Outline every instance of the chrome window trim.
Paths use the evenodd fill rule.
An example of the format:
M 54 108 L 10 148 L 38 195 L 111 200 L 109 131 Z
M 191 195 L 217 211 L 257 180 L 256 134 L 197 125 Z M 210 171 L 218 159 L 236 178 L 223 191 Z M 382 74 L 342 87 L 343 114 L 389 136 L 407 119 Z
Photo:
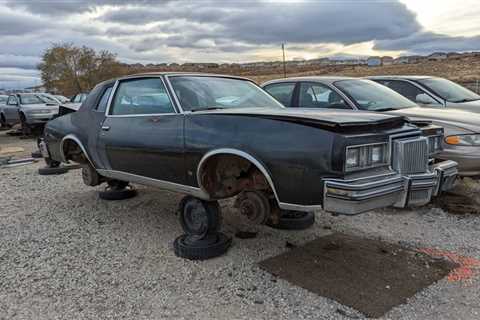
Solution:
M 174 90 L 169 78 L 172 77 L 202 77 L 221 78 L 225 78 L 229 79 L 240 80 L 249 82 L 261 90 L 270 97 L 277 103 L 278 103 L 280 108 L 287 108 L 284 106 L 270 94 L 264 89 L 253 81 L 247 78 L 238 77 L 232 76 L 228 76 L 212 74 L 165 74 L 164 76 L 167 84 L 177 105 L 180 110 L 180 114 L 189 114 L 193 112 L 188 110 L 183 110 L 183 109 L 177 96 L 175 90 Z M 244 108 L 247 109 L 249 108 Z
M 173 102 L 172 98 L 165 82 L 162 76 L 147 76 L 143 76 L 124 78 L 117 80 L 112 88 L 112 91 L 109 98 L 107 107 L 105 113 L 105 117 L 108 118 L 137 117 L 155 116 L 172 115 L 179 113 Z M 119 86 L 121 82 L 126 81 L 140 79 L 155 79 L 159 78 L 163 85 L 168 97 L 173 109 L 173 112 L 165 113 L 138 114 L 117 115 L 113 115 L 109 114 L 112 107 L 113 101 L 116 94 Z
M 330 88 L 335 92 L 341 96 L 353 110 L 360 110 L 352 100 L 342 91 L 338 88 L 332 83 L 330 84 L 325 84 L 326 86 Z
M 117 88 L 119 84 L 119 80 L 116 80 L 114 86 L 112 87 L 112 91 L 109 98 L 107 105 L 107 107 L 105 111 L 105 117 L 108 117 L 108 115 L 110 111 L 111 106 L 113 102 L 113 97 L 115 96 L 117 89 Z
M 180 113 L 183 114 L 188 113 L 186 112 L 191 113 L 191 111 L 184 111 L 176 94 L 175 90 L 174 90 L 169 78 L 169 75 L 164 75 L 167 85 L 169 90 L 166 91 L 170 91 L 172 96 L 173 96 L 175 103 L 178 107 Z

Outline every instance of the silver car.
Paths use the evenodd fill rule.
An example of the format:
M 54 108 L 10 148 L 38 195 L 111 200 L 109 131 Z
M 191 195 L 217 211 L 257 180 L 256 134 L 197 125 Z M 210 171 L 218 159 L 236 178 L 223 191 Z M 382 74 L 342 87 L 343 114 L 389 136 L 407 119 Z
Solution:
M 8 98 L 8 96 L 6 95 L 0 95 L 0 128 L 4 128 L 9 126 L 6 124 L 5 119 L 1 117 L 2 111 L 5 106 L 6 102 Z
M 361 110 L 384 112 L 405 116 L 415 121 L 429 121 L 444 128 L 445 138 L 431 141 L 433 149 L 437 143 L 443 148 L 435 157 L 440 160 L 452 160 L 459 163 L 459 174 L 463 176 L 475 176 L 480 175 L 480 115 L 470 112 L 452 109 L 427 108 L 421 107 L 392 90 L 371 80 L 343 77 L 300 77 L 275 80 L 262 84 L 263 88 L 283 104 L 288 107 L 317 108 L 327 108 Z
M 48 121 L 58 114 L 59 104 L 47 102 L 41 98 L 38 94 L 28 93 L 20 93 L 18 94 L 13 94 L 8 97 L 6 105 L 2 108 L 0 116 L 4 119 L 6 125 L 12 125 L 20 122 L 22 125 L 22 131 L 26 134 L 30 134 L 32 130 L 43 126 Z
M 38 93 L 37 95 L 46 103 L 58 105 L 61 105 L 62 103 L 56 96 L 46 93 Z
M 479 113 L 480 113 L 480 95 L 454 82 L 443 78 L 426 76 L 376 76 L 367 78 L 384 85 L 397 92 L 405 97 L 421 106 L 430 107 L 452 108 Z
M 88 93 L 79 93 L 77 94 L 71 98 L 69 102 L 63 104 L 61 105 L 65 107 L 71 109 L 77 112 L 83 102 L 85 101 L 88 95 Z

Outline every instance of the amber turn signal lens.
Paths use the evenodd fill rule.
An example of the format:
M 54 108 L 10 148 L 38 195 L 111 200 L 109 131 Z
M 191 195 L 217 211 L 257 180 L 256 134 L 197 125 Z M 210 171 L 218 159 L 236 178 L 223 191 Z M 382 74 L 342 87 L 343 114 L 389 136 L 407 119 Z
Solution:
M 452 145 L 456 145 L 460 143 L 460 137 L 458 136 L 449 136 L 445 138 L 445 142 L 448 144 Z

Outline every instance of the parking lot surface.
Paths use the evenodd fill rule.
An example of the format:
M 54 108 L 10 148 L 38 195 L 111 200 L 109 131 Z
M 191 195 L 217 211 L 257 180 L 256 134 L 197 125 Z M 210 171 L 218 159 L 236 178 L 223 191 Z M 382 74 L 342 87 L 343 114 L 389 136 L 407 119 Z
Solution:
M 182 233 L 175 212 L 181 195 L 139 186 L 137 198 L 115 202 L 107 202 L 98 198 L 97 191 L 104 187 L 91 188 L 83 185 L 79 169 L 57 176 L 38 176 L 37 171 L 42 162 L 16 168 L 0 169 L 0 319 L 256 319 L 341 319 L 364 318 L 359 312 L 276 278 L 259 267 L 258 262 L 289 250 L 285 243 L 299 245 L 334 232 L 339 232 L 372 239 L 379 239 L 430 252 L 446 252 L 456 257 L 469 257 L 459 277 L 447 277 L 418 293 L 405 304 L 394 308 L 381 319 L 480 319 L 479 271 L 480 249 L 480 215 L 448 213 L 432 205 L 413 210 L 388 209 L 355 216 L 333 216 L 324 212 L 316 212 L 316 224 L 306 231 L 282 231 L 260 226 L 257 238 L 243 240 L 235 238 L 233 246 L 225 256 L 201 262 L 194 262 L 175 257 L 171 242 Z M 228 203 L 224 203 L 225 223 L 224 232 L 232 236 L 237 230 L 238 216 Z M 29 143 L 33 150 L 34 139 Z

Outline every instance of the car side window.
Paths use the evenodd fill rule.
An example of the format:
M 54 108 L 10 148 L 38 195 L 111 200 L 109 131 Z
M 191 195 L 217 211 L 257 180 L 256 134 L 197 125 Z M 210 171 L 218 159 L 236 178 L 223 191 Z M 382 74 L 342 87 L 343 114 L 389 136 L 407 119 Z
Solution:
M 163 83 L 160 78 L 144 78 L 140 79 L 135 79 L 125 80 L 121 82 L 116 90 L 112 104 L 109 113 L 111 115 L 136 115 L 153 114 L 174 113 L 175 111 Z
M 286 107 L 290 107 L 292 103 L 292 98 L 295 86 L 295 83 L 276 83 L 278 84 L 273 84 L 265 86 L 265 90 Z
M 101 112 L 105 112 L 111 92 L 113 87 L 111 86 L 104 90 L 104 92 L 96 107 L 96 111 Z
M 342 97 L 336 92 L 330 88 L 324 85 L 315 83 L 309 83 L 305 82 L 300 84 L 299 101 L 299 107 L 304 108 L 322 108 L 345 109 L 351 109 Z
M 415 102 L 417 101 L 417 96 L 422 95 L 426 95 L 424 91 L 412 84 L 405 81 L 391 80 L 392 81 L 386 80 L 380 82 L 386 86 L 407 98 L 412 101 Z M 432 103 L 436 103 L 436 101 L 432 99 Z
M 9 96 L 8 100 L 7 101 L 7 105 L 17 105 L 17 100 L 15 96 Z

